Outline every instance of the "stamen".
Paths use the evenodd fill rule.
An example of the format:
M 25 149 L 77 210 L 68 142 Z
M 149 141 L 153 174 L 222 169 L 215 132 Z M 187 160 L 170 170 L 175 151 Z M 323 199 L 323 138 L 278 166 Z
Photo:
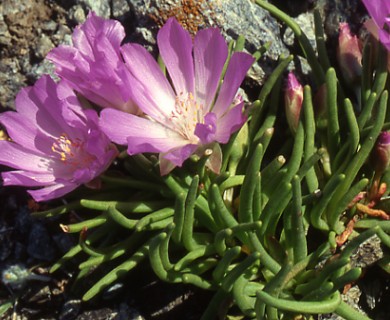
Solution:
M 73 140 L 75 141 L 70 140 L 66 133 L 62 133 L 60 137 L 56 139 L 51 148 L 53 152 L 59 155 L 61 161 L 71 164 L 77 164 L 77 163 L 79 159 L 84 157 L 80 157 L 80 153 L 86 153 L 79 149 L 84 145 L 77 139 Z
M 204 123 L 204 106 L 195 99 L 194 94 L 190 92 L 186 94 L 182 93 L 176 96 L 175 103 L 175 110 L 172 111 L 168 121 L 173 125 L 174 129 L 187 139 L 197 144 L 198 138 L 194 135 L 195 128 L 198 123 Z

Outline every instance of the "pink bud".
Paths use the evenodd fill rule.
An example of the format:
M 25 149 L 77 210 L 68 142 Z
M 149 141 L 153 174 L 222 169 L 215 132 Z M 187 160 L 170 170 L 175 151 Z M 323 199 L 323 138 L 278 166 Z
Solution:
M 285 92 L 285 110 L 288 124 L 292 132 L 295 133 L 298 127 L 300 115 L 303 99 L 303 87 L 298 81 L 295 75 L 291 72 L 289 72 L 287 80 L 287 86 Z
M 371 160 L 375 170 L 377 174 L 381 174 L 387 170 L 389 166 L 390 162 L 390 131 L 383 131 L 379 136 L 377 140 L 371 155 Z
M 362 58 L 362 53 L 361 46 L 359 40 L 356 35 L 352 35 L 348 23 L 339 23 L 339 44 L 337 52 L 337 59 L 344 77 L 349 83 L 356 83 L 359 79 L 361 75 L 362 70 L 362 66 L 361 62 Z

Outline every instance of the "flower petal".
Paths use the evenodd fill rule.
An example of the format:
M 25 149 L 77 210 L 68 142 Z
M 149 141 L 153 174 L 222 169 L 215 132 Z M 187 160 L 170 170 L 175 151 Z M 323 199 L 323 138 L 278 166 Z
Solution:
M 120 54 L 120 45 L 125 35 L 124 28 L 118 21 L 105 19 L 98 17 L 93 13 L 90 13 L 86 21 L 75 29 L 73 36 L 74 47 L 66 46 L 61 46 L 52 50 L 48 55 L 48 59 L 53 61 L 56 67 L 56 73 L 74 89 L 82 94 L 85 98 L 102 107 L 115 108 L 137 114 L 139 110 L 132 101 L 128 101 L 128 99 L 123 99 L 121 91 L 130 86 L 128 74 L 129 73 Z
M 86 55 L 91 55 L 92 52 L 91 45 L 97 39 L 107 38 L 114 50 L 118 50 L 121 43 L 125 36 L 125 32 L 123 27 L 119 21 L 103 19 L 91 11 L 88 15 L 86 21 L 81 25 L 76 28 L 73 34 L 72 38 L 74 46 L 80 50 Z
M 176 166 L 177 166 L 181 167 L 184 161 L 190 157 L 195 151 L 198 147 L 198 145 L 194 144 L 189 144 L 175 148 L 172 149 L 162 155 L 163 158 L 170 161 Z
M 230 59 L 228 67 L 216 102 L 212 110 L 216 114 L 219 119 L 223 114 L 230 106 L 242 82 L 243 81 L 248 70 L 254 61 L 255 60 L 251 55 L 241 52 L 235 52 Z
M 13 141 L 31 150 L 35 150 L 35 137 L 38 131 L 36 127 L 31 123 L 31 121 L 22 115 L 12 111 L 8 111 L 10 112 L 5 112 L 0 114 L 0 122 L 6 129 L 8 134 Z
M 10 167 L 23 170 L 37 172 L 48 172 L 48 162 L 50 161 L 48 158 L 42 157 L 27 150 L 23 147 L 16 144 L 12 142 L 6 141 L 0 141 L 0 164 Z
M 242 127 L 246 120 L 246 116 L 242 113 L 244 102 L 242 102 L 236 106 L 223 115 L 222 117 L 218 119 L 217 124 L 217 131 L 215 134 L 215 140 L 223 144 L 228 142 L 232 134 L 233 133 Z
M 104 109 L 101 114 L 100 126 L 103 131 L 113 142 L 123 145 L 128 145 L 128 152 L 130 155 L 145 152 L 166 152 L 171 149 L 182 146 L 188 143 L 182 136 L 168 128 L 156 122 L 112 109 Z
M 367 10 L 370 15 L 374 20 L 379 27 L 379 28 L 383 28 L 385 19 L 387 14 L 390 12 L 390 3 L 386 0 L 380 1 L 376 0 L 363 0 L 364 3 Z
M 122 54 L 128 68 L 134 77 L 131 88 L 125 88 L 136 103 L 142 110 L 145 113 L 157 120 L 163 121 L 167 118 L 169 118 L 171 113 L 174 109 L 175 103 L 175 95 L 171 86 L 155 60 L 146 49 L 137 44 L 126 44 L 121 49 Z
M 59 45 L 58 47 L 52 49 L 46 56 L 46 58 L 55 64 L 56 73 L 63 75 L 65 71 L 69 75 L 74 75 L 77 69 L 74 62 L 76 59 L 77 55 L 79 55 L 77 49 L 72 47 L 63 45 Z M 68 76 L 65 78 L 69 78 Z
M 4 185 L 15 185 L 31 187 L 36 186 L 44 186 L 53 183 L 55 179 L 53 174 L 44 172 L 39 173 L 37 172 L 15 171 L 9 171 L 1 173 Z
M 190 35 L 174 18 L 170 18 L 159 31 L 157 37 L 157 41 L 160 54 L 167 68 L 177 95 L 185 94 L 190 92 L 194 94 L 194 66 L 192 54 L 192 40 Z
M 46 201 L 57 198 L 61 197 L 72 191 L 78 187 L 78 185 L 73 183 L 65 182 L 67 183 L 62 183 L 56 182 L 56 184 L 43 188 L 36 190 L 28 190 L 28 193 L 33 197 L 35 201 L 39 202 L 42 201 Z
M 209 28 L 198 32 L 194 40 L 194 53 L 195 75 L 196 99 L 203 104 L 208 112 L 214 99 L 221 75 L 222 70 L 228 55 L 228 48 L 224 39 L 217 28 Z
M 195 128 L 195 135 L 198 136 L 202 144 L 207 144 L 212 142 L 215 141 L 216 126 L 217 118 L 215 114 L 211 112 L 204 117 L 204 123 L 197 123 L 197 124 Z
M 62 103 L 57 96 L 57 84 L 47 75 L 41 77 L 32 88 L 22 89 L 16 98 L 15 102 L 17 111 L 33 121 L 34 125 L 36 125 L 44 132 L 54 137 L 60 136 L 63 132 L 67 132 L 68 127 L 61 116 L 60 108 Z

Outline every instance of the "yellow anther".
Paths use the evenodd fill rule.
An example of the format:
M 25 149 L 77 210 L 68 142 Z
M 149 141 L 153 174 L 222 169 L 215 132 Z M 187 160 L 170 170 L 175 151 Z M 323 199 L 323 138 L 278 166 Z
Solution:
M 73 157 L 72 148 L 77 147 L 77 144 L 75 144 L 69 139 L 65 133 L 64 133 L 60 135 L 60 136 L 53 144 L 51 148 L 52 151 L 58 154 L 59 154 L 61 162 L 62 161 L 66 161 L 68 157 L 68 156 Z

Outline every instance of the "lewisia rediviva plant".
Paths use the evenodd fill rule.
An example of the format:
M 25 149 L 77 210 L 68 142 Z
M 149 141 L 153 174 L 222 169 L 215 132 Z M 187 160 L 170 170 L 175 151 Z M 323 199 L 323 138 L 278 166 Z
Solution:
M 158 278 L 168 282 L 189 284 L 216 292 L 201 319 L 215 319 L 218 313 L 228 318 L 232 305 L 247 319 L 313 319 L 314 315 L 334 313 L 346 319 L 370 319 L 342 300 L 342 292 L 359 279 L 364 271 L 351 263 L 351 254 L 364 242 L 374 236 L 378 237 L 384 246 L 390 247 L 388 203 L 389 163 L 388 60 L 381 58 L 389 53 L 388 1 L 363 1 L 374 21 L 366 24 L 372 33 L 363 43 L 351 33 L 347 24 L 341 24 L 337 53 L 339 68 L 331 65 L 325 45 L 321 17 L 314 11 L 316 52 L 295 21 L 270 3 L 256 0 L 256 4 L 264 8 L 292 30 L 311 69 L 305 78 L 296 70 L 286 74 L 293 57 L 282 57 L 258 93 L 258 98 L 248 102 L 240 87 L 248 71 L 267 49 L 267 45 L 252 54 L 243 52 L 245 40 L 241 37 L 228 44 L 216 27 L 199 31 L 193 38 L 174 18 L 168 19 L 156 36 L 160 56 L 157 60 L 138 43 L 121 44 L 125 31 L 117 21 L 101 19 L 91 12 L 86 21 L 73 32 L 73 46 L 56 47 L 47 57 L 53 62 L 60 81 L 56 83 L 46 75 L 32 87 L 23 89 L 16 99 L 17 111 L 1 114 L 0 119 L 11 139 L 1 142 L 0 163 L 16 169 L 2 173 L 4 185 L 21 185 L 30 188 L 29 192 L 37 202 L 67 196 L 69 203 L 32 215 L 38 217 L 50 217 L 76 210 L 83 219 L 76 223 L 61 226 L 64 232 L 79 233 L 79 243 L 52 266 L 51 272 L 55 272 L 77 256 L 79 263 L 78 282 L 93 272 L 101 277 L 84 295 L 83 300 L 89 300 L 147 259 Z M 388 251 L 376 263 L 386 272 L 390 272 Z M 94 187 L 93 192 L 82 186 Z M 121 165 L 109 166 L 114 161 Z

